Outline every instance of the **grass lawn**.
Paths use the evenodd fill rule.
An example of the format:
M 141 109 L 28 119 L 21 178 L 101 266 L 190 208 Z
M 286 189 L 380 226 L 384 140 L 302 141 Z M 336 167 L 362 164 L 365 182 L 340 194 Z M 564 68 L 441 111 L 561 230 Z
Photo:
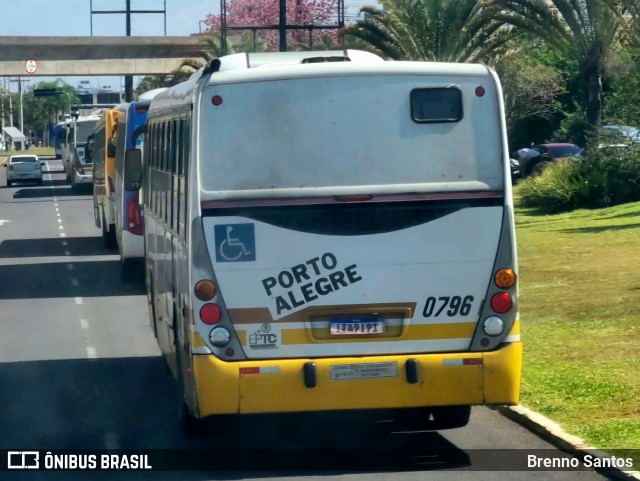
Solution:
M 516 208 L 516 222 L 520 276 L 520 306 L 523 342 L 525 348 L 521 404 L 556 420 L 568 431 L 583 438 L 588 444 L 613 451 L 640 447 L 640 202 L 599 210 L 580 210 L 566 214 L 542 216 Z M 640 461 L 640 453 L 635 453 L 637 467 Z
M 9 156 L 14 155 L 29 155 L 27 154 L 42 156 L 55 156 L 54 147 L 30 147 L 30 150 L 12 151 L 7 152 L 3 151 L 0 152 L 0 165 L 4 165 Z

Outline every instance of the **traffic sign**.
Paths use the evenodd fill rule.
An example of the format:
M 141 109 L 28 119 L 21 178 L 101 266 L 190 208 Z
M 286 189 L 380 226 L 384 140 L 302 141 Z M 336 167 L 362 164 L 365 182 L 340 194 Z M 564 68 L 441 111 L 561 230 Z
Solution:
M 37 61 L 33 59 L 29 59 L 25 61 L 25 69 L 26 73 L 32 75 L 36 73 L 38 69 Z

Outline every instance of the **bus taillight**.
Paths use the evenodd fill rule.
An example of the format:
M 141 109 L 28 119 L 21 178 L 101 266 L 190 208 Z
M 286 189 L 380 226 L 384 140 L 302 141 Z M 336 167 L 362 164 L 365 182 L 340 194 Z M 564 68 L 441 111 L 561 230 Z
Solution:
M 203 322 L 210 325 L 215 324 L 219 322 L 221 318 L 221 308 L 216 304 L 211 303 L 203 305 L 200 311 L 200 317 Z
M 496 286 L 502 289 L 508 289 L 512 287 L 516 284 L 517 277 L 513 269 L 509 268 L 500 269 L 495 275 L 494 280 Z
M 202 280 L 197 282 L 194 289 L 194 293 L 198 299 L 205 302 L 210 300 L 214 297 L 216 293 L 216 289 L 215 285 L 212 281 L 208 280 Z
M 494 312 L 501 314 L 508 312 L 511 308 L 513 304 L 512 298 L 509 293 L 505 292 L 499 292 L 492 296 L 491 301 L 491 307 Z
M 143 230 L 142 219 L 138 197 L 134 196 L 129 200 L 128 205 L 127 211 L 128 215 L 128 221 L 127 230 L 133 234 L 138 235 L 143 235 Z

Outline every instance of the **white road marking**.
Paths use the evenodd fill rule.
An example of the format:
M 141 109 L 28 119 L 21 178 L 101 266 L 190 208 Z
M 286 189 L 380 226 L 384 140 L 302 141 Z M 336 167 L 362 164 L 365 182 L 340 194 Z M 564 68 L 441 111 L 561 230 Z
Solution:
M 96 349 L 90 346 L 89 346 L 86 348 L 87 356 L 89 359 L 95 359 L 97 358 L 97 354 Z
M 68 245 L 67 241 L 63 241 L 62 244 L 64 246 L 68 246 Z
M 82 305 L 83 303 L 83 298 L 81 297 L 76 297 L 75 300 L 76 305 Z
M 64 233 L 60 233 L 60 237 L 66 237 L 66 234 Z
M 74 265 L 72 264 L 67 264 L 67 269 L 70 271 L 74 270 Z
M 57 217 L 60 217 L 60 213 L 58 212 L 56 213 Z
M 86 319 L 81 319 L 79 320 L 81 327 L 81 328 L 86 330 L 89 329 L 89 321 Z
M 70 251 L 66 251 L 65 249 L 65 256 L 70 256 Z
M 9 223 L 13 221 L 9 220 L 4 220 L 0 219 L 0 226 L 1 226 L 5 223 Z
M 62 221 L 59 217 L 59 219 L 57 219 L 58 223 L 62 223 Z
M 79 286 L 79 282 L 78 279 L 74 278 L 72 278 L 71 281 L 71 283 L 73 287 L 77 287 Z

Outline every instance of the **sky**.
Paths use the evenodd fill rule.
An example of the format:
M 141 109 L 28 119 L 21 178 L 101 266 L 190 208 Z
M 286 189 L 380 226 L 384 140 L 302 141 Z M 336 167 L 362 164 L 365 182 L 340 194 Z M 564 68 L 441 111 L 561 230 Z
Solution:
M 2 6 L 0 36 L 87 36 L 91 34 L 91 1 L 93 2 L 93 10 L 125 10 L 125 0 L 0 0 Z M 201 28 L 200 21 L 204 20 L 209 13 L 220 13 L 220 0 L 166 0 L 166 18 L 167 36 L 198 34 Z M 125 14 L 100 14 L 93 16 L 93 35 L 126 35 Z M 160 14 L 134 14 L 132 18 L 132 35 L 164 35 L 164 16 Z M 82 81 L 90 83 L 84 87 L 101 88 L 108 86 L 115 91 L 124 84 L 121 77 L 68 77 L 63 79 L 75 87 Z M 164 0 L 131 0 L 131 10 L 163 10 Z M 376 4 L 375 0 L 368 1 L 344 0 L 350 15 L 357 14 L 360 3 Z M 38 82 L 53 79 L 44 77 L 32 77 L 26 88 Z M 13 84 L 12 90 L 17 90 L 17 83 Z
M 91 34 L 90 0 L 0 0 L 2 6 L 0 36 L 87 36 Z M 199 32 L 201 20 L 205 19 L 208 13 L 219 13 L 220 0 L 166 0 L 167 35 L 188 35 Z M 126 35 L 125 15 L 115 14 L 93 15 L 93 35 Z M 132 35 L 164 35 L 164 16 L 160 14 L 134 14 L 132 18 Z M 81 81 L 90 81 L 90 87 L 99 88 L 109 85 L 115 90 L 124 82 L 118 77 L 68 77 L 63 79 L 75 87 Z M 164 6 L 163 0 L 131 0 L 131 10 L 162 10 Z M 125 0 L 93 0 L 93 10 L 125 10 Z M 51 80 L 45 77 L 34 77 L 25 88 L 40 81 Z M 17 85 L 13 84 L 13 90 L 17 90 Z

